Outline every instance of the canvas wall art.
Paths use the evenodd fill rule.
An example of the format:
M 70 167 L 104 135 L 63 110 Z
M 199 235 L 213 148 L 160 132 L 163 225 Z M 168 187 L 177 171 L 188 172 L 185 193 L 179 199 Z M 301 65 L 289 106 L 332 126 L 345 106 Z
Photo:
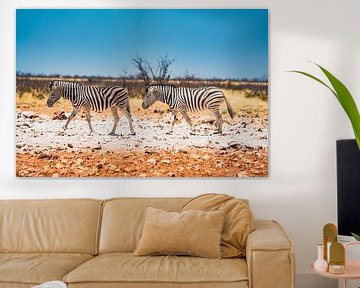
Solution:
M 16 176 L 21 177 L 268 177 L 268 10 L 264 9 L 17 9 L 16 17 Z

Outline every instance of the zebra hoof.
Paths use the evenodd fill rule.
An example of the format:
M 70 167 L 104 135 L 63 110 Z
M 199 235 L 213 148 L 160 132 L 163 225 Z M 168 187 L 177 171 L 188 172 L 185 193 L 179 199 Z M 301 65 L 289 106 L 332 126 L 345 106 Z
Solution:
M 112 136 L 120 136 L 122 135 L 112 132 L 111 132 L 107 135 Z
M 168 135 L 172 135 L 173 133 L 173 131 L 167 131 L 166 134 Z
M 191 131 L 190 134 L 191 135 L 196 135 L 196 132 L 195 131 Z
M 129 134 L 132 136 L 135 136 L 136 134 L 136 132 L 134 132 Z

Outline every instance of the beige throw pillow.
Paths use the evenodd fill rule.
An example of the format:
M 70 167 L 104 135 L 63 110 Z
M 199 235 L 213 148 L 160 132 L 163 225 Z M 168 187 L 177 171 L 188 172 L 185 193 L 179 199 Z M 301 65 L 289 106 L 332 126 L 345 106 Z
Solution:
M 138 256 L 151 255 L 189 255 L 210 258 L 221 258 L 221 250 L 220 246 L 221 240 L 221 235 L 225 213 L 224 211 L 205 211 L 193 210 L 182 212 L 170 212 L 150 207 L 146 208 L 145 220 L 141 237 L 133 254 Z
M 223 251 L 222 258 L 242 257 L 246 256 L 246 245 L 248 234 L 254 230 L 254 218 L 249 206 L 247 200 L 241 200 L 225 194 L 203 194 L 189 201 L 180 211 L 196 210 L 215 211 L 221 210 L 226 212 L 223 228 L 221 246 Z

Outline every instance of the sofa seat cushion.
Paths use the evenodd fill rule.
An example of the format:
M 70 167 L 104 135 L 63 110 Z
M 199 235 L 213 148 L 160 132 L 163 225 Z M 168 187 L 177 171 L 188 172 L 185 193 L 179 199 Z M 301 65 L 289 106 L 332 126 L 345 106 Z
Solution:
M 99 283 L 104 282 L 113 283 L 117 282 L 132 283 L 229 283 L 240 282 L 244 281 L 247 285 L 248 276 L 247 265 L 244 259 L 209 259 L 197 257 L 181 256 L 135 256 L 130 253 L 112 253 L 98 256 L 78 267 L 64 277 L 64 281 L 68 283 Z
M 5 283 L 32 284 L 38 284 L 53 280 L 62 280 L 63 276 L 78 266 L 92 258 L 93 256 L 85 254 L 59 253 L 0 253 L 0 285 Z

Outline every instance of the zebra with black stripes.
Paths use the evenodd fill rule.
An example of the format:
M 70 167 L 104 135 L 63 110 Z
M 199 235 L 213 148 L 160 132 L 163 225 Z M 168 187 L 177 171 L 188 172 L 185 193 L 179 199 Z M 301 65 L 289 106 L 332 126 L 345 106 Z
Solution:
M 169 105 L 172 113 L 172 119 L 170 131 L 166 133 L 171 134 L 173 131 L 173 127 L 177 120 L 177 113 L 180 112 L 190 126 L 192 134 L 195 131 L 187 112 L 196 112 L 204 110 L 210 110 L 216 118 L 217 133 L 222 134 L 222 126 L 223 120 L 219 110 L 220 105 L 224 100 L 226 103 L 228 111 L 232 119 L 234 116 L 234 112 L 223 92 L 219 88 L 215 87 L 189 88 L 179 87 L 169 84 L 153 84 L 146 86 L 146 94 L 142 106 L 145 110 L 158 100 Z
M 82 109 L 85 113 L 91 135 L 93 131 L 91 124 L 91 120 L 90 111 L 102 112 L 109 108 L 111 109 L 114 120 L 113 128 L 109 134 L 113 136 L 118 134 L 115 133 L 119 120 L 118 110 L 122 111 L 128 121 L 130 129 L 131 135 L 135 135 L 133 127 L 127 90 L 123 87 L 119 86 L 98 86 L 84 85 L 75 82 L 54 80 L 49 83 L 50 94 L 46 106 L 51 107 L 62 97 L 71 101 L 73 109 L 63 129 L 66 130 L 70 122 L 76 115 Z

